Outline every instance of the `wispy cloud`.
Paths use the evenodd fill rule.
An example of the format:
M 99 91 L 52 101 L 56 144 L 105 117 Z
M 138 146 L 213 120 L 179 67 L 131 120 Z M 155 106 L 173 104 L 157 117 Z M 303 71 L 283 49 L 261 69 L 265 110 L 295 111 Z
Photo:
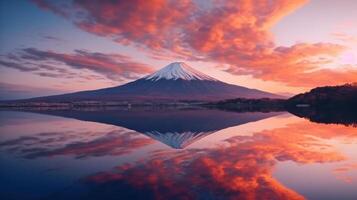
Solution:
M 31 71 L 35 71 L 39 69 L 37 67 L 33 67 L 25 66 L 19 63 L 15 62 L 8 61 L 4 60 L 0 60 L 0 65 L 3 66 L 10 68 L 16 69 L 22 71 L 26 72 Z
M 46 35 L 41 37 L 43 38 L 43 39 L 55 41 L 59 42 L 63 42 L 64 40 L 60 38 L 54 36 Z
M 119 54 L 106 54 L 95 52 L 91 52 L 84 50 L 76 50 L 72 53 L 59 53 L 51 51 L 40 50 L 35 48 L 26 48 L 14 53 L 1 56 L 0 65 L 4 67 L 16 69 L 25 72 L 31 72 L 40 76 L 58 78 L 58 77 L 67 78 L 76 78 L 80 77 L 88 80 L 94 77 L 82 75 L 73 70 L 84 69 L 88 70 L 104 76 L 109 79 L 118 81 L 137 78 L 145 74 L 152 72 L 152 68 L 150 66 L 133 61 L 127 56 Z M 66 69 L 62 66 L 66 66 Z

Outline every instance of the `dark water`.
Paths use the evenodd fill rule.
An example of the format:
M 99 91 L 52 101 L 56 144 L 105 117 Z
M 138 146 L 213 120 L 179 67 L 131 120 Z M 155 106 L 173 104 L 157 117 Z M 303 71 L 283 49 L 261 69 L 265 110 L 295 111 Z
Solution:
M 0 111 L 0 199 L 285 199 L 357 199 L 357 127 L 351 126 L 312 122 L 285 112 L 273 112 L 265 113 L 253 112 L 241 113 L 213 110 L 177 110 L 173 109 L 139 110 L 112 110 L 79 110 L 75 111 L 47 110 L 27 112 L 11 111 Z

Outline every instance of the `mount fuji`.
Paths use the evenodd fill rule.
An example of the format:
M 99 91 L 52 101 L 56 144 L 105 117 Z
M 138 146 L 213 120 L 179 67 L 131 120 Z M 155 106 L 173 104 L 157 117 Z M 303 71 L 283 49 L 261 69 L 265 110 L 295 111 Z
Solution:
M 188 65 L 182 62 L 175 62 L 166 66 L 160 70 L 154 73 L 129 83 L 119 86 L 89 91 L 85 91 L 66 94 L 27 99 L 27 101 L 46 101 L 50 102 L 77 101 L 118 101 L 141 102 L 161 102 L 184 101 L 213 101 L 236 98 L 281 98 L 281 96 L 258 90 L 230 84 L 220 81 L 194 69 Z

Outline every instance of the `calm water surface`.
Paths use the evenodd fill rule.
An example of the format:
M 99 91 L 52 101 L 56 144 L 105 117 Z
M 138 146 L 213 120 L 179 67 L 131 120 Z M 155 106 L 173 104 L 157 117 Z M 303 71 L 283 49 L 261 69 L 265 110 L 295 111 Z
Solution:
M 315 123 L 285 112 L 255 113 L 240 113 L 212 110 L 115 110 L 99 111 L 84 110 L 80 111 L 38 111 L 32 112 L 0 111 L 0 199 L 285 199 L 341 199 L 348 200 L 357 199 L 357 128 L 351 126 Z

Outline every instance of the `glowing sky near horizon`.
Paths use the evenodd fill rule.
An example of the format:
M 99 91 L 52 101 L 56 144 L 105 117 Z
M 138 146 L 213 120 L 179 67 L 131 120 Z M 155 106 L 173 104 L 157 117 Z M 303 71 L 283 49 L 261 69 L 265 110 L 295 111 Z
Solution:
M 336 1 L 332 0 L 270 0 L 205 1 L 201 0 L 169 1 L 158 0 L 150 1 L 139 0 L 131 1 L 52 1 L 46 0 L 24 1 L 0 1 L 0 92 L 3 98 L 19 98 L 101 88 L 123 84 L 148 74 L 163 67 L 171 62 L 182 61 L 211 76 L 226 82 L 276 93 L 299 93 L 318 86 L 357 82 L 357 2 L 353 0 Z

